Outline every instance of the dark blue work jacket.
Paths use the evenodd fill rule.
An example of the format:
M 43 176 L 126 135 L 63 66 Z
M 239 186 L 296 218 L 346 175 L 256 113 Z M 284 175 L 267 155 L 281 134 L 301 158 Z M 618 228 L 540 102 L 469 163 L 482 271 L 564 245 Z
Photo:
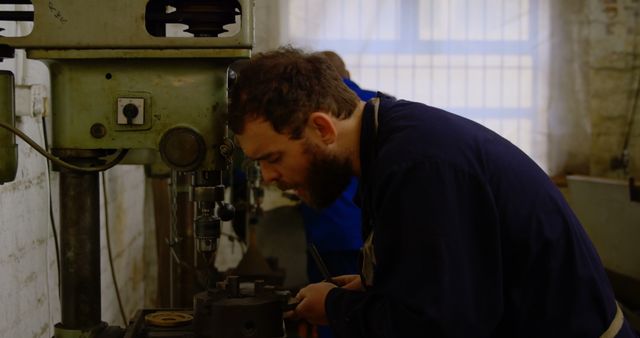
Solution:
M 483 126 L 445 111 L 418 103 L 381 98 L 376 129 L 371 102 L 365 108 L 361 132 L 361 203 L 365 232 L 373 231 L 374 273 L 366 292 L 358 292 L 337 288 L 330 290 L 325 303 L 330 323 L 337 337 L 565 337 L 599 337 L 609 326 L 616 312 L 615 299 L 600 260 L 589 238 L 561 195 L 545 173 L 528 157 L 511 143 Z M 626 321 L 617 337 L 635 337 Z

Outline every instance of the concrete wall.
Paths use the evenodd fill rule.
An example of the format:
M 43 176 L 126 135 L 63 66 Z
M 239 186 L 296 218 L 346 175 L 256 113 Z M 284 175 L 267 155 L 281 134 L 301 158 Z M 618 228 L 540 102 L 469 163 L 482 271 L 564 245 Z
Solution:
M 640 176 L 640 114 L 637 100 L 640 87 L 639 57 L 640 47 L 640 3 L 636 0 L 569 0 L 551 2 L 552 32 L 552 42 L 550 94 L 551 111 L 549 120 L 551 173 L 577 173 L 603 177 L 622 178 L 629 176 Z M 629 161 L 626 171 L 611 165 L 612 160 L 621 157 L 627 136 Z
M 638 56 L 640 52 L 640 18 L 640 2 L 633 0 L 601 0 L 589 2 L 587 15 L 589 24 L 589 68 L 588 77 L 590 84 L 587 98 L 590 108 L 592 133 L 590 169 L 593 176 L 617 177 L 622 178 L 629 174 L 640 177 L 640 118 L 637 105 L 638 95 L 640 88 L 640 60 Z M 620 169 L 612 168 L 611 163 L 612 159 L 621 156 L 626 137 L 629 137 L 629 160 L 628 173 Z
M 146 266 L 145 241 L 156 242 L 153 236 L 145 237 L 145 224 L 153 224 L 153 218 L 150 222 L 145 219 L 145 174 L 142 166 L 123 165 L 114 167 L 105 173 L 108 213 L 109 229 L 114 268 L 125 315 L 128 321 L 136 311 L 144 306 L 145 292 L 145 274 Z M 106 237 L 103 206 L 102 210 L 101 243 L 102 315 L 103 320 L 113 325 L 126 326 L 123 322 L 120 314 L 109 264 Z

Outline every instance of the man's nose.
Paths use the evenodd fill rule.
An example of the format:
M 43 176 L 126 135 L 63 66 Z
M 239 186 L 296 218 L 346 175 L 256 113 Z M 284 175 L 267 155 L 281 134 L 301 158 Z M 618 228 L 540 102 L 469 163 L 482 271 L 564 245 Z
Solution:
M 262 176 L 264 183 L 271 183 L 278 180 L 279 179 L 279 175 L 278 171 L 273 168 L 272 166 L 267 163 L 262 162 L 264 163 L 260 163 L 260 165 Z

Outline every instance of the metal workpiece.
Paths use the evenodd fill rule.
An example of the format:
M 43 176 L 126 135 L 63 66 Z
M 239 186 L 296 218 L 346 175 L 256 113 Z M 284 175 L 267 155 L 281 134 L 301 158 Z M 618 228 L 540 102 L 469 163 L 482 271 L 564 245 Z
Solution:
M 228 276 L 225 281 L 218 282 L 216 287 L 197 294 L 193 298 L 194 309 L 148 309 L 137 311 L 123 338 L 159 337 L 176 338 L 194 337 L 199 338 L 274 338 L 285 337 L 282 313 L 289 310 L 296 305 L 289 291 L 278 289 L 272 285 L 266 285 L 264 281 L 246 282 L 241 284 L 239 276 Z M 187 318 L 187 320 L 172 321 L 166 325 L 148 319 L 154 315 L 181 318 Z
M 203 1 L 193 0 L 179 1 L 157 0 L 81 0 L 32 0 L 34 12 L 5 12 L 4 18 L 13 21 L 17 19 L 35 22 L 32 33 L 24 37 L 0 38 L 0 44 L 8 44 L 17 48 L 68 49 L 82 50 L 89 49 L 115 49 L 166 48 L 165 52 L 170 53 L 172 49 L 249 49 L 253 43 L 253 0 L 231 0 Z M 198 38 L 166 37 L 166 23 L 182 23 L 188 26 L 186 31 L 194 34 Z M 235 24 L 236 34 L 218 38 L 218 34 L 224 32 L 227 25 L 234 23 L 236 15 L 240 15 L 241 21 Z M 166 14 L 166 5 L 176 8 L 174 12 Z
M 71 172 L 64 169 L 60 173 L 60 223 L 61 313 L 61 327 L 66 330 L 86 330 L 101 325 L 100 233 L 100 213 L 98 173 L 87 173 Z
M 220 284 L 225 288 L 218 288 L 197 294 L 194 298 L 195 308 L 193 325 L 195 337 L 204 338 L 272 338 L 285 336 L 282 314 L 286 308 L 290 297 L 289 293 L 277 292 L 275 287 L 265 286 L 263 280 L 257 285 L 253 283 L 240 283 L 240 278 L 236 276 L 229 276 L 225 283 Z
M 18 158 L 18 152 L 17 145 L 15 141 L 15 135 L 10 131 L 4 128 L 0 128 L 0 184 L 13 181 L 16 177 Z M 14 77 L 12 72 L 8 71 L 0 71 L 0 122 L 8 125 L 14 127 L 15 115 L 14 88 Z

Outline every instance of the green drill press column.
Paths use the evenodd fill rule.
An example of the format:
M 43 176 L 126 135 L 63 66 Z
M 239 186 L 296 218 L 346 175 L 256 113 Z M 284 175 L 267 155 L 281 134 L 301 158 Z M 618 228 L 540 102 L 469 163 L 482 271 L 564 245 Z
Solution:
M 15 177 L 17 169 L 17 146 L 15 142 L 15 136 L 12 132 L 0 127 L 0 184 L 13 181 Z M 14 79 L 13 74 L 9 71 L 0 71 L 0 122 L 13 126 L 14 124 Z

